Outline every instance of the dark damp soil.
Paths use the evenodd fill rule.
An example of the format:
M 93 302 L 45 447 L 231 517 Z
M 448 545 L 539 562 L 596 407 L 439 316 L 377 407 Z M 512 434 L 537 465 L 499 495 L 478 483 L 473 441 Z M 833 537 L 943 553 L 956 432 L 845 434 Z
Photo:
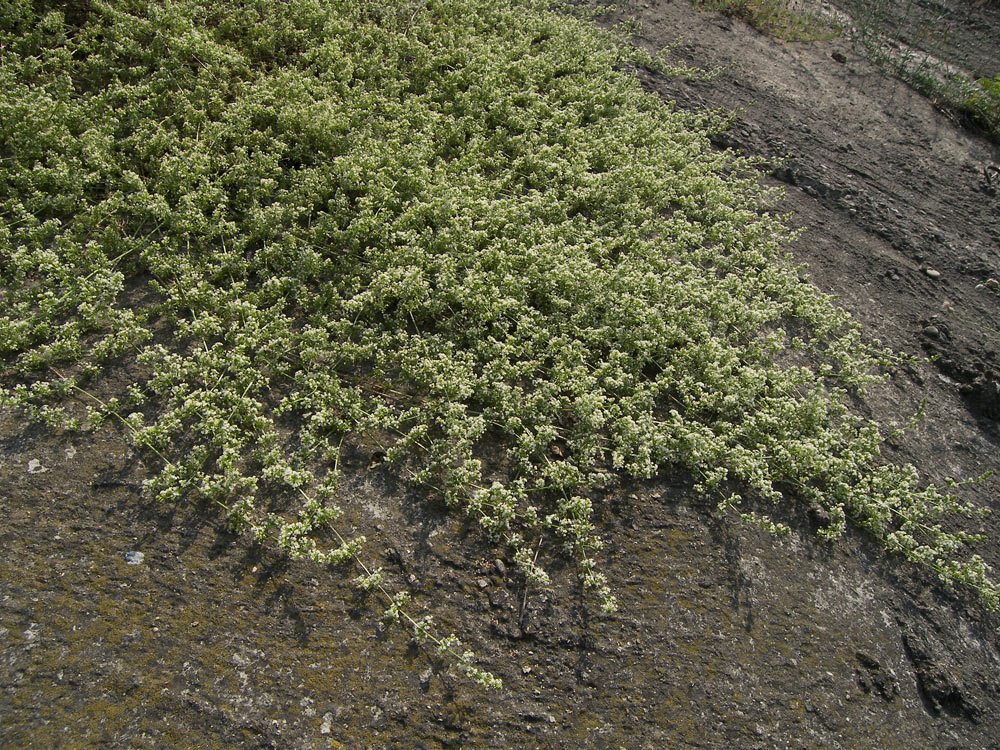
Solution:
M 348 455 L 349 519 L 369 540 L 367 555 L 447 629 L 455 631 L 506 684 L 502 693 L 485 693 L 412 644 L 405 631 L 380 625 L 380 607 L 351 591 L 352 572 L 294 564 L 229 536 L 211 508 L 151 505 L 140 494 L 146 465 L 111 426 L 91 436 L 60 435 L 0 412 L 0 745 L 5 748 L 394 748 L 489 747 L 502 748 L 1000 748 L 1000 624 L 854 532 L 832 546 L 814 536 L 817 519 L 791 508 L 782 513 L 794 530 L 783 542 L 735 521 L 715 519 L 679 475 L 611 489 L 598 515 L 607 543 L 600 562 L 620 600 L 620 612 L 607 617 L 581 596 L 573 569 L 555 569 L 551 588 L 527 590 L 476 531 L 425 502 L 358 444 Z M 893 459 L 913 462 L 932 482 L 1000 469 L 1000 179 L 1000 147 L 962 130 L 909 87 L 880 74 L 844 38 L 807 44 L 777 42 L 719 14 L 695 12 L 687 1 L 647 0 L 624 9 L 644 22 L 640 45 L 674 44 L 675 53 L 692 64 L 724 71 L 711 82 L 691 82 L 640 73 L 645 86 L 681 107 L 738 109 L 732 130 L 717 137 L 718 145 L 781 161 L 765 181 L 786 187 L 782 209 L 802 232 L 791 251 L 817 285 L 836 296 L 873 334 L 897 350 L 939 359 L 898 372 L 864 407 L 879 419 L 905 421 L 926 399 L 926 416 L 918 429 L 890 448 Z M 992 26 L 969 37 L 967 54 L 980 54 L 983 38 L 1000 48 L 999 8 L 955 0 L 943 4 L 953 15 L 991 13 Z M 963 496 L 997 509 L 1000 479 L 963 488 Z M 998 570 L 1000 552 L 995 541 L 979 551 Z M 1000 540 L 1000 517 L 984 522 L 991 539 Z M 962 53 L 963 37 L 949 40 Z

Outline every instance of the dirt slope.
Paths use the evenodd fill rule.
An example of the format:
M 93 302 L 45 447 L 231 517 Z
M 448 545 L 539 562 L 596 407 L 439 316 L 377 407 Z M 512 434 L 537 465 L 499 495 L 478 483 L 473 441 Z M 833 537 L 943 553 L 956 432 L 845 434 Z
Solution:
M 355 519 L 374 556 L 448 627 L 457 630 L 506 684 L 502 694 L 485 694 L 409 644 L 406 633 L 379 625 L 378 609 L 351 593 L 348 575 L 285 562 L 228 537 L 212 511 L 146 505 L 138 492 L 147 469 L 110 427 L 93 440 L 54 435 L 6 413 L 0 421 L 0 702 L 1 747 L 546 748 L 758 747 L 763 748 L 1000 748 L 1000 625 L 937 588 L 929 577 L 891 560 L 859 534 L 831 547 L 814 538 L 814 517 L 789 509 L 794 534 L 784 543 L 734 522 L 715 520 L 679 476 L 613 490 L 600 518 L 609 541 L 602 566 L 619 596 L 620 613 L 606 618 L 579 597 L 573 570 L 557 570 L 552 590 L 525 589 L 472 527 L 430 509 L 374 459 L 373 449 L 359 444 L 344 469 L 364 517 Z M 913 354 L 941 353 L 940 361 L 900 373 L 871 399 L 875 416 L 903 420 L 927 399 L 923 425 L 896 447 L 896 459 L 912 461 L 933 481 L 999 469 L 1000 296 L 987 281 L 1000 278 L 1000 187 L 987 168 L 1000 162 L 998 147 L 962 131 L 907 86 L 882 76 L 843 40 L 806 44 L 780 44 L 720 15 L 695 12 L 686 1 L 651 0 L 627 5 L 646 25 L 639 42 L 654 47 L 684 37 L 674 49 L 691 64 L 727 69 L 712 82 L 686 82 L 642 73 L 644 84 L 678 106 L 740 108 L 735 124 L 718 144 L 785 161 L 767 180 L 784 183 L 790 221 L 804 230 L 792 250 L 819 286 L 836 295 L 884 343 Z M 999 511 L 1000 481 L 995 477 L 963 491 Z M 1000 548 L 994 542 L 980 552 L 1000 569 Z M 986 522 L 992 538 L 1000 541 L 1000 517 Z M 950 13 L 972 4 L 954 0 Z M 991 40 L 1000 48 L 1000 22 Z

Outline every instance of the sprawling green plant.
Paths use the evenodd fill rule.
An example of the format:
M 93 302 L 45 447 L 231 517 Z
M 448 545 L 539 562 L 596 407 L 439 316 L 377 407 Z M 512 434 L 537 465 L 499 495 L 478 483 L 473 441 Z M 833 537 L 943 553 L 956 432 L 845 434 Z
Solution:
M 474 518 L 531 582 L 548 581 L 534 551 L 540 538 L 558 539 L 606 610 L 615 599 L 594 559 L 601 542 L 592 511 L 612 476 L 650 477 L 663 469 L 684 469 L 725 508 L 778 532 L 787 527 L 743 508 L 744 498 L 766 501 L 788 496 L 826 508 L 832 522 L 821 534 L 834 539 L 850 519 L 883 540 L 889 549 L 933 568 L 947 584 L 966 584 L 995 610 L 999 590 L 982 560 L 966 550 L 978 537 L 941 528 L 941 515 L 976 511 L 917 479 L 914 469 L 879 462 L 880 430 L 847 410 L 846 391 L 863 389 L 886 358 L 832 300 L 801 279 L 781 249 L 790 232 L 766 209 L 773 196 L 756 181 L 753 162 L 712 149 L 704 131 L 720 124 L 713 116 L 680 112 L 647 94 L 622 70 L 630 53 L 615 38 L 528 0 L 352 0 L 99 2 L 73 17 L 20 0 L 0 13 L 0 402 L 61 426 L 94 428 L 111 415 L 163 463 L 147 490 L 163 500 L 207 500 L 221 507 L 233 529 L 318 564 L 355 562 L 359 588 L 384 593 L 389 619 L 404 620 L 484 684 L 499 684 L 455 641 L 408 614 L 409 598 L 358 557 L 364 539 L 340 536 L 339 454 L 344 439 L 365 435 L 427 491 Z M 145 375 L 115 398 L 98 401 L 102 373 L 124 362 Z

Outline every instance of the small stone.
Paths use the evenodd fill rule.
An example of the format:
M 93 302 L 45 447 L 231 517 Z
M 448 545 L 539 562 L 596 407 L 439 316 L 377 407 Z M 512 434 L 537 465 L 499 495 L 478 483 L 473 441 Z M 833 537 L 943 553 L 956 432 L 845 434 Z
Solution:
M 313 706 L 314 701 L 307 697 L 303 697 L 299 704 L 302 710 L 303 715 L 310 718 L 314 716 L 316 712 Z
M 488 582 L 485 578 L 482 578 L 478 579 L 477 584 L 480 589 L 484 589 L 488 587 Z
M 827 510 L 817 503 L 814 503 L 809 506 L 808 512 L 813 522 L 824 527 L 830 524 L 831 518 Z
M 420 685 L 422 689 L 426 690 L 429 685 L 433 675 L 433 670 L 429 667 L 420 674 L 419 679 Z
M 319 730 L 321 734 L 326 735 L 330 734 L 332 729 L 332 724 L 334 717 L 331 712 L 326 712 L 323 716 L 323 721 Z
M 128 565 L 138 565 L 143 563 L 144 559 L 144 553 L 136 551 L 127 551 L 124 556 Z
M 926 268 L 925 272 L 927 276 L 933 279 L 937 279 L 941 277 L 941 273 L 937 270 L 932 268 Z
M 504 564 L 502 560 L 496 559 L 494 562 L 494 566 L 498 574 L 502 577 L 506 577 L 506 569 Z
M 34 458 L 36 459 L 30 459 L 27 465 L 27 469 L 28 473 L 35 474 L 43 473 L 47 471 L 47 468 L 41 465 L 40 459 Z
M 831 55 L 832 59 L 833 59 L 837 62 L 842 64 L 847 62 L 847 57 L 842 52 L 838 51 L 834 51 Z
M 1000 420 L 1000 380 L 981 376 L 972 383 L 962 387 L 962 393 L 974 403 L 988 418 Z
M 523 667 L 522 665 L 522 674 L 527 675 L 531 673 L 532 672 L 532 668 L 528 665 L 524 665 Z
M 521 714 L 524 718 L 533 723 L 542 723 L 544 722 L 552 724 L 556 723 L 555 715 L 547 712 L 526 712 Z
M 940 333 L 939 329 L 936 326 L 930 325 L 923 328 L 923 334 L 929 337 L 934 338 L 939 337 Z

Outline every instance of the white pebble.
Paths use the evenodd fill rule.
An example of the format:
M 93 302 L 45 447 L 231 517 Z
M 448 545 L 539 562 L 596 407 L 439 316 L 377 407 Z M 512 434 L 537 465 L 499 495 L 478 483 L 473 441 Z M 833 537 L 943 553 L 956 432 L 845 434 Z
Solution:
M 143 563 L 144 559 L 144 553 L 137 551 L 129 551 L 125 553 L 125 559 L 128 565 L 138 565 Z

